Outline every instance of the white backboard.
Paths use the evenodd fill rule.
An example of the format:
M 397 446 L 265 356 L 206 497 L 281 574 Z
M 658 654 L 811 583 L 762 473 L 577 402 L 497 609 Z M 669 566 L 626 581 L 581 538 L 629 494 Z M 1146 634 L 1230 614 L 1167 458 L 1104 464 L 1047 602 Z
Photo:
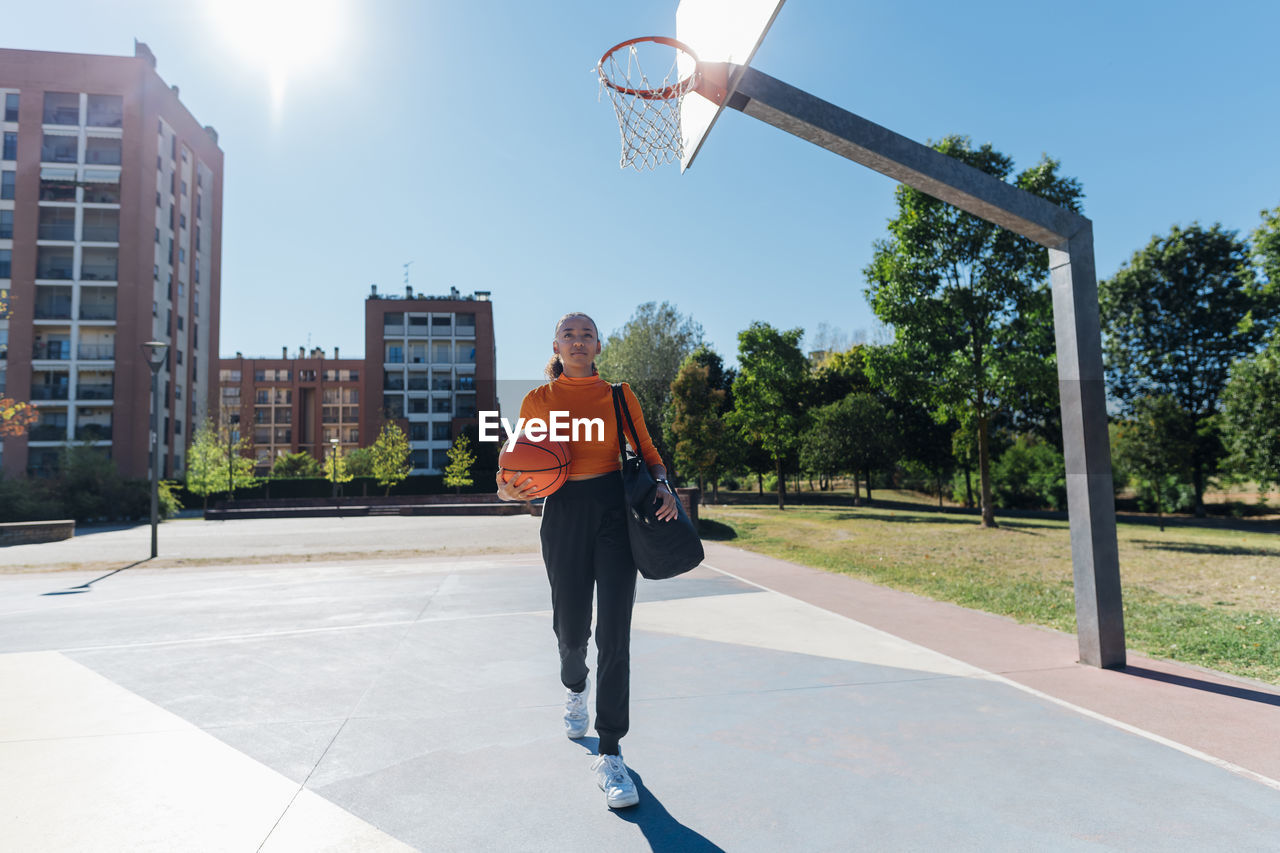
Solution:
M 681 0 L 676 13 L 676 38 L 690 46 L 702 62 L 730 62 L 745 67 L 749 65 L 785 0 Z M 681 127 L 683 142 L 682 172 L 691 166 L 707 135 L 724 107 L 724 103 L 716 104 L 696 93 L 689 93 L 682 102 Z M 729 79 L 725 103 L 736 89 L 738 74 Z M 682 77 L 691 70 L 682 64 L 679 70 Z

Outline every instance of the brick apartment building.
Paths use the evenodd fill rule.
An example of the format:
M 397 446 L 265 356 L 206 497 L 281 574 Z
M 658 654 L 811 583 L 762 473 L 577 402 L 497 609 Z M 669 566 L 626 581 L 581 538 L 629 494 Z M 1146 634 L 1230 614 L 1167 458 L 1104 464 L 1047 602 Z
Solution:
M 168 342 L 167 362 L 160 372 L 162 477 L 182 473 L 184 448 L 194 425 L 209 413 L 218 340 L 223 155 L 213 128 L 201 126 L 157 73 L 155 56 L 139 42 L 132 57 L 0 49 L 3 151 L 0 155 L 0 287 L 9 309 L 0 318 L 0 395 L 34 402 L 40 418 L 26 435 L 5 440 L 0 465 L 7 476 L 51 472 L 67 443 L 89 441 L 109 453 L 125 476 L 144 477 L 149 473 L 150 372 L 141 343 L 155 339 Z
M 385 419 L 397 422 L 408 435 L 414 474 L 439 474 L 447 464 L 446 452 L 458 432 L 477 423 L 477 410 L 496 409 L 496 359 L 492 307 L 487 291 L 462 296 L 455 288 L 446 296 L 377 294 L 376 286 L 365 300 L 365 354 L 362 360 L 326 358 L 323 350 L 299 351 L 294 359 L 284 349 L 280 358 L 223 358 L 218 362 L 222 420 L 251 439 L 258 470 L 267 470 L 278 455 L 306 450 L 322 463 L 333 437 L 345 450 L 373 445 Z
M 233 441 L 243 437 L 250 439 L 258 471 L 268 470 L 278 456 L 305 450 L 322 462 L 335 439 L 345 452 L 361 445 L 359 405 L 363 392 L 364 360 L 339 358 L 335 347 L 334 358 L 326 358 L 322 349 L 300 350 L 292 359 L 284 348 L 279 357 L 222 358 L 219 362 L 220 405 L 218 427 L 230 427 Z

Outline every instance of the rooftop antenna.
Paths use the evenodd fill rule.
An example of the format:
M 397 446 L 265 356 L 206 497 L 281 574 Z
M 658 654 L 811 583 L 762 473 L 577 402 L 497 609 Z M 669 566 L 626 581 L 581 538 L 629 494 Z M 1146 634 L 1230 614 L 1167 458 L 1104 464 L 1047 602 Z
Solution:
M 403 264 L 404 270 L 404 282 L 407 288 L 409 284 L 409 268 L 414 261 L 410 261 Z

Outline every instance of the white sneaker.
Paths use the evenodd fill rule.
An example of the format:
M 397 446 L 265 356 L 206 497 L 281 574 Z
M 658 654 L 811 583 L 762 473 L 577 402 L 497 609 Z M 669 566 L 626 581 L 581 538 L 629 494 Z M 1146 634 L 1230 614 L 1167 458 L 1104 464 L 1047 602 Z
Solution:
M 591 766 L 596 776 L 597 785 L 605 791 L 607 804 L 612 810 L 636 805 L 639 801 L 639 794 L 620 755 L 600 755 Z
M 566 736 L 571 739 L 581 739 L 586 733 L 589 726 L 589 720 L 587 707 L 590 685 L 589 680 L 579 694 L 566 689 L 566 700 L 563 720 Z

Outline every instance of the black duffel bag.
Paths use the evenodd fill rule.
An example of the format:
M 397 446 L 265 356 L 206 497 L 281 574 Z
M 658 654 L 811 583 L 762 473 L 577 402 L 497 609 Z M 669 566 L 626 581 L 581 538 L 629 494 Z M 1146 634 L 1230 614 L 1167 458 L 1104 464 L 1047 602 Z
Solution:
M 657 486 L 643 458 L 627 447 L 622 427 L 623 416 L 635 440 L 633 447 L 639 447 L 638 435 L 619 383 L 612 386 L 619 445 L 623 458 L 622 477 L 625 503 L 629 511 L 627 523 L 632 557 L 641 575 L 649 579 L 667 579 L 687 572 L 699 565 L 704 558 L 704 550 L 698 534 L 681 501 L 676 497 L 678 517 L 669 521 L 657 520 L 656 513 L 661 505 L 657 497 Z

